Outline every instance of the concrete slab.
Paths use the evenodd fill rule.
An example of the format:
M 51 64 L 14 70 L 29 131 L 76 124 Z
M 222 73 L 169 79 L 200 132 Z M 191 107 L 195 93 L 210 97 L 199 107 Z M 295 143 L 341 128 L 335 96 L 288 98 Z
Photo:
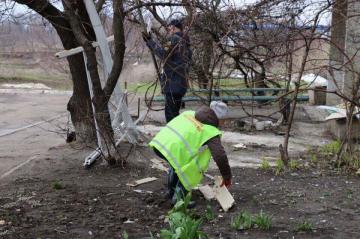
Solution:
M 325 122 L 325 119 L 329 114 L 326 110 L 318 108 L 317 106 L 313 106 L 307 105 L 303 107 L 304 110 L 308 116 L 310 121 L 315 123 L 316 122 Z

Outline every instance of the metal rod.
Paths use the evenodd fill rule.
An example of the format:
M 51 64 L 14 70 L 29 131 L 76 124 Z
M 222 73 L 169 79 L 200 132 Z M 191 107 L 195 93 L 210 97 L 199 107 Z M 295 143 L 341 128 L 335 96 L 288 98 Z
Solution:
M 97 140 L 98 145 L 101 151 L 104 152 L 103 149 L 101 139 L 101 137 L 98 125 L 96 118 L 96 112 L 94 104 L 92 100 L 94 96 L 93 93 L 93 88 L 91 79 L 90 74 L 87 67 L 85 67 L 86 71 L 87 78 L 89 90 L 90 92 L 91 102 L 93 114 L 94 121 L 96 130 Z M 86 66 L 87 64 L 87 58 L 85 52 L 83 52 L 83 57 L 85 64 Z
M 140 116 L 140 97 L 138 97 L 138 104 L 137 117 L 138 119 Z

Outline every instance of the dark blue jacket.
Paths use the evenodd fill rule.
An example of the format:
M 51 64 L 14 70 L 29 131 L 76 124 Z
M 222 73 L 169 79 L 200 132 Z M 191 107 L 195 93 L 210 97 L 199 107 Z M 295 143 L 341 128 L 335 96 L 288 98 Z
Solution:
M 187 88 L 187 76 L 188 76 L 192 53 L 190 49 L 189 39 L 186 37 L 184 37 L 182 32 L 177 32 L 170 37 L 170 46 L 167 51 L 153 40 L 151 39 L 147 41 L 147 46 L 162 60 L 164 65 L 163 68 L 164 72 L 161 76 L 160 81 L 163 94 L 170 94 L 185 95 Z

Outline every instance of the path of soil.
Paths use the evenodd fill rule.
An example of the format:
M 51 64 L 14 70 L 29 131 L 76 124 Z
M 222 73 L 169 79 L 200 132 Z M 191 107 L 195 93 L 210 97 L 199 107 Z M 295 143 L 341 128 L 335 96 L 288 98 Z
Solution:
M 147 238 L 151 232 L 155 235 L 163 228 L 168 227 L 164 219 L 171 206 L 169 202 L 164 200 L 166 177 L 165 173 L 151 168 L 149 159 L 155 157 L 147 148 L 141 147 L 133 148 L 125 167 L 110 168 L 105 164 L 98 163 L 92 168 L 86 171 L 82 166 L 84 158 L 92 150 L 75 144 L 64 144 L 63 132 L 66 127 L 66 116 L 59 121 L 31 128 L 6 136 L 0 137 L 0 173 L 5 176 L 0 179 L 0 238 L 121 238 L 124 231 L 128 232 L 129 238 Z M 278 144 L 283 138 L 274 132 L 256 132 L 224 133 L 224 143 L 233 167 L 233 184 L 230 190 L 236 201 L 236 206 L 226 213 L 222 212 L 216 201 L 207 202 L 196 190 L 192 197 L 198 202 L 194 212 L 200 216 L 204 216 L 207 205 L 211 205 L 216 217 L 213 221 L 204 221 L 202 228 L 211 238 L 360 238 L 359 178 L 343 176 L 329 170 L 309 166 L 297 171 L 287 171 L 277 177 L 272 170 L 243 168 L 247 163 L 258 164 L 265 155 L 276 159 L 278 152 Z M 26 95 L 0 95 L 1 114 L 0 131 L 5 132 L 64 113 L 68 96 Z M 323 123 L 297 122 L 294 126 L 290 147 L 291 156 L 301 164 L 306 166 L 310 156 L 305 153 L 309 147 L 330 141 L 324 137 L 324 127 Z M 272 229 L 268 232 L 255 229 L 236 231 L 230 227 L 231 220 L 243 210 L 253 214 L 261 211 L 273 217 Z M 135 188 L 143 191 L 137 192 L 126 183 L 149 176 L 156 176 L 158 180 Z M 296 231 L 298 224 L 307 220 L 313 225 L 314 231 L 303 233 Z M 233 145 L 238 142 L 245 144 L 247 149 L 235 150 Z M 123 144 L 120 149 L 125 156 L 130 149 L 129 145 Z M 210 168 L 210 174 L 217 175 L 217 170 L 213 164 Z
M 87 151 L 75 149 L 67 145 L 49 150 L 47 155 L 39 157 L 17 172 L 16 179 L 2 183 L 0 191 L 0 220 L 4 220 L 5 224 L 0 226 L 0 238 L 120 238 L 124 230 L 133 238 L 147 238 L 150 232 L 156 234 L 162 228 L 168 227 L 163 218 L 170 208 L 170 204 L 164 200 L 166 174 L 149 167 L 149 158 L 154 156 L 145 148 L 137 148 L 124 168 L 110 168 L 99 163 L 89 170 L 84 170 L 80 165 Z M 206 202 L 198 192 L 194 191 L 194 198 L 198 203 L 195 214 L 204 215 L 208 203 L 214 209 L 216 217 L 213 221 L 206 221 L 202 229 L 212 238 L 293 238 L 360 238 L 359 194 L 360 180 L 357 178 L 341 176 L 327 172 L 321 172 L 314 168 L 293 172 L 287 172 L 280 176 L 275 176 L 273 172 L 259 169 L 247 169 L 235 168 L 233 172 L 234 176 L 231 191 L 236 201 L 236 206 L 227 213 L 222 213 L 216 201 Z M 273 228 L 266 232 L 255 229 L 239 232 L 230 227 L 231 219 L 243 209 L 253 214 L 262 211 L 273 216 Z M 130 181 L 149 176 L 156 176 L 159 180 L 135 188 L 150 192 L 140 193 L 125 185 Z M 311 222 L 315 230 L 310 233 L 296 233 L 297 224 L 306 220 Z M 54 189 L 55 182 L 64 187 L 63 189 Z M 123 152 L 127 152 L 128 148 L 124 146 Z M 216 170 L 209 172 L 216 175 Z

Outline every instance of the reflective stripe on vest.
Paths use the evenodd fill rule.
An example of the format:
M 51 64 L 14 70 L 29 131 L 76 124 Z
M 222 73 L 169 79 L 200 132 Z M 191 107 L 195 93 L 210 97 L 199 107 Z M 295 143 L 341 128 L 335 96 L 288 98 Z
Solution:
M 189 181 L 183 172 L 182 173 L 181 167 L 178 161 L 173 155 L 165 146 L 155 139 L 152 140 L 152 141 L 160 146 L 163 150 L 167 152 L 167 153 L 172 159 L 176 165 L 178 169 L 179 173 L 181 173 L 181 175 L 184 179 L 187 187 L 191 187 Z
M 167 125 L 166 127 L 170 129 L 172 132 L 176 134 L 178 138 L 182 141 L 189 153 L 191 159 L 194 159 L 196 162 L 197 167 L 199 171 L 203 173 L 203 171 L 200 166 L 198 161 L 199 159 L 198 155 L 200 152 L 199 150 L 195 155 L 191 148 L 189 144 L 181 134 L 173 128 L 171 126 Z M 201 152 L 204 150 L 205 150 L 204 148 Z

